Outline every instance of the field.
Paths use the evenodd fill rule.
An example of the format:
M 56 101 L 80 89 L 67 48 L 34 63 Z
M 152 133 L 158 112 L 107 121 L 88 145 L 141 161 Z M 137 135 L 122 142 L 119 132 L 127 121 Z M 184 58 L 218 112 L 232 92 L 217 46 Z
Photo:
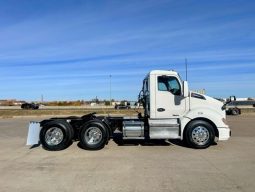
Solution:
M 95 112 L 98 114 L 105 115 L 136 115 L 138 111 L 139 112 L 143 112 L 142 108 L 138 108 L 126 109 L 116 110 L 112 107 L 100 106 L 95 107 L 73 106 L 44 106 L 42 107 L 38 110 L 23 110 L 18 106 L 0 106 L 0 118 L 9 118 L 13 117 L 32 116 L 69 116 L 78 115 L 82 116 L 82 115 L 90 113 Z M 241 110 L 242 114 L 250 114 L 255 113 L 255 108 L 242 108 Z
M 37 110 L 23 110 L 17 107 L 1 107 L 0 110 L 0 117 L 6 118 L 28 116 L 46 116 L 44 115 L 53 116 L 65 116 L 82 115 L 90 113 L 95 112 L 98 114 L 105 115 L 134 115 L 138 113 L 136 112 L 142 112 L 142 109 L 127 109 L 115 110 L 114 108 L 100 107 L 89 108 L 79 107 L 45 107 L 41 109 Z
M 124 146 L 119 146 L 112 140 L 104 149 L 97 151 L 87 151 L 79 148 L 78 142 L 74 142 L 70 147 L 65 150 L 57 152 L 52 152 L 42 149 L 41 146 L 33 148 L 25 147 L 28 121 L 39 121 L 46 117 L 21 117 L 0 119 L 0 190 L 1 192 L 18 191 L 23 192 L 50 191 L 94 191 L 103 192 L 110 191 L 117 192 L 121 191 L 125 192 L 142 191 L 162 191 L 171 192 L 194 191 L 198 192 L 211 191 L 232 191 L 253 192 L 255 187 L 254 177 L 255 179 L 255 115 L 230 116 L 227 118 L 232 130 L 232 136 L 230 140 L 226 142 L 220 142 L 216 145 L 204 150 L 196 150 L 185 147 L 179 142 L 173 140 L 167 141 L 154 141 L 149 143 L 141 142 L 127 142 Z

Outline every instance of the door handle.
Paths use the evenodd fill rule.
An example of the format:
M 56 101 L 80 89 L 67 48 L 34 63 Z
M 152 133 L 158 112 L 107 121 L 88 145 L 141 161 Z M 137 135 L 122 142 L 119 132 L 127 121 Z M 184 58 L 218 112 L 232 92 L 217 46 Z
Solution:
M 162 112 L 166 110 L 163 108 L 158 108 L 157 110 L 158 112 Z

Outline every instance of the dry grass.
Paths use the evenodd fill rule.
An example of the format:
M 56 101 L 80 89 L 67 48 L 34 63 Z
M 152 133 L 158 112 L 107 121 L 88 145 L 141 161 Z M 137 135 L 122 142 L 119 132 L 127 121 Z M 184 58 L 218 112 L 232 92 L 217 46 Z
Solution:
M 243 108 L 242 110 L 241 108 L 241 113 L 246 113 L 244 114 L 249 113 L 255 113 L 255 108 Z
M 80 116 L 90 113 L 95 112 L 98 114 L 106 115 L 110 115 L 129 116 L 136 115 L 137 113 L 136 111 L 142 112 L 143 114 L 143 110 L 141 109 L 136 110 L 132 109 L 128 109 L 118 110 L 106 108 L 98 109 L 87 109 L 74 108 L 70 109 L 46 109 L 32 110 L 12 109 L 0 109 L 0 118 L 9 118 L 17 116 L 67 116 L 71 116 L 75 115 Z M 249 108 L 245 109 L 241 109 L 241 113 L 244 114 L 255 114 L 255 108 Z
M 132 109 L 123 110 L 107 109 L 108 108 L 100 109 L 77 109 L 73 108 L 75 109 L 46 109 L 32 110 L 12 109 L 1 109 L 0 112 L 0 117 L 4 118 L 8 118 L 16 116 L 43 116 L 47 115 L 54 116 L 64 115 L 68 116 L 79 115 L 84 115 L 89 113 L 96 112 L 97 114 L 110 115 L 108 114 L 115 115 L 135 115 L 137 114 L 136 110 Z M 137 111 L 142 112 L 141 108 Z

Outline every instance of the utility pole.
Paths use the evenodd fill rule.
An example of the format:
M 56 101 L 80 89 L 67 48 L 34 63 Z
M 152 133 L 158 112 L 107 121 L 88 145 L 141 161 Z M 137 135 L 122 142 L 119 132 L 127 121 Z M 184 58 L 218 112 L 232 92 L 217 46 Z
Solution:
M 110 106 L 112 105 L 112 93 L 111 92 L 112 92 L 111 88 L 112 90 L 111 85 L 111 81 L 112 75 L 108 76 L 110 77 Z

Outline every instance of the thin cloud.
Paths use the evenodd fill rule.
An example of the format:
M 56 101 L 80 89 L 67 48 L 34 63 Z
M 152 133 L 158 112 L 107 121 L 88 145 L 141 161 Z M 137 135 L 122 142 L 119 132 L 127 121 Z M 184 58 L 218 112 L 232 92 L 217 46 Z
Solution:
M 73 91 L 66 97 L 75 98 L 79 95 L 87 95 L 99 94 L 98 90 L 105 90 L 99 93 L 103 97 L 107 97 L 107 83 L 109 74 L 114 76 L 116 89 L 119 85 L 119 92 L 114 88 L 116 97 L 134 98 L 144 76 L 152 69 L 175 69 L 184 75 L 184 58 L 188 59 L 189 67 L 190 83 L 198 86 L 209 87 L 212 94 L 226 95 L 222 87 L 229 85 L 229 92 L 236 94 L 240 93 L 229 84 L 229 77 L 243 77 L 246 83 L 253 82 L 255 77 L 251 75 L 255 64 L 254 33 L 255 29 L 254 2 L 250 1 L 245 3 L 238 1 L 217 3 L 209 1 L 198 2 L 194 1 L 183 2 L 179 1 L 110 1 L 105 2 L 91 1 L 78 3 L 73 1 L 55 2 L 47 2 L 18 3 L 12 4 L 6 1 L 0 2 L 0 43 L 0 91 L 3 97 L 22 97 L 24 93 L 21 88 L 32 89 L 31 95 L 27 94 L 23 97 L 34 99 L 39 92 L 49 93 L 49 98 L 55 98 L 64 94 L 67 87 Z M 254 90 L 242 90 L 243 94 L 254 95 Z M 81 85 L 86 85 L 86 91 L 81 90 Z M 226 82 L 222 84 L 218 90 L 217 85 Z M 132 90 L 129 94 L 124 90 Z M 87 90 L 91 90 L 91 94 Z

